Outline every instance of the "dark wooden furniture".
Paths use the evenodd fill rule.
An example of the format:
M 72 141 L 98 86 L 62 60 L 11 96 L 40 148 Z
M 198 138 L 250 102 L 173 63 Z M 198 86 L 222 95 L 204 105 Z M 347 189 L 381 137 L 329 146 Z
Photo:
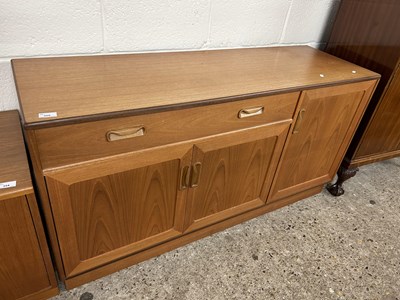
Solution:
M 319 192 L 334 176 L 374 89 L 380 75 L 309 47 L 278 47 L 272 48 L 172 53 L 12 60 L 13 67 L 24 119 L 24 127 L 60 276 L 70 288 L 175 248 L 233 225 Z
M 58 290 L 54 272 L 49 253 L 33 189 L 25 150 L 18 111 L 0 112 L 0 115 L 0 209 L 0 299 L 4 300 L 17 299 L 46 299 L 58 294 Z
M 340 6 L 330 39 L 327 45 L 326 51 L 334 55 L 372 70 L 382 75 L 381 79 L 366 112 L 346 154 L 338 173 L 338 182 L 328 187 L 329 192 L 337 196 L 344 193 L 342 186 L 343 182 L 356 174 L 358 166 L 398 156 L 400 155 L 400 73 L 399 69 L 400 59 L 400 1 L 396 0 L 342 0 Z

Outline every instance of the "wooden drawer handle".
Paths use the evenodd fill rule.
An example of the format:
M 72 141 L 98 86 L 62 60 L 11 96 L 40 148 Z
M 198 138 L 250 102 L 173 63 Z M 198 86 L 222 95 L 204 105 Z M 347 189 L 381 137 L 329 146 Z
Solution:
M 301 109 L 299 113 L 292 133 L 295 134 L 299 133 L 300 128 L 303 121 L 305 111 L 306 111 L 305 109 Z
M 138 127 L 125 129 L 119 130 L 111 130 L 106 133 L 106 138 L 109 142 L 136 137 L 143 136 L 145 133 L 145 128 L 144 126 L 140 126 Z
M 255 108 L 250 108 L 242 109 L 239 111 L 238 116 L 239 119 L 261 115 L 264 111 L 264 107 L 253 107 Z

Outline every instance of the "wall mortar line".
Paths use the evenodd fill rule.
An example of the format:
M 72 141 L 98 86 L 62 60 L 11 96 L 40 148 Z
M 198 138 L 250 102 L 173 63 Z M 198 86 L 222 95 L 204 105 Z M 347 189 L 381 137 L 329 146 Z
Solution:
M 104 0 L 99 0 L 100 6 L 101 21 L 102 35 L 102 40 L 103 44 L 102 47 L 102 51 L 99 51 L 103 53 L 107 52 L 105 46 L 105 34 L 106 36 L 105 29 L 105 22 L 104 5 Z
M 282 31 L 279 41 L 279 43 L 282 43 L 285 36 L 289 20 L 290 14 L 292 9 L 293 3 L 294 0 L 291 0 L 290 3 L 285 19 L 284 25 Z
M 211 30 L 212 16 L 211 18 L 212 10 L 212 0 L 209 0 L 209 8 L 208 25 L 208 29 L 207 40 L 205 45 L 206 47 L 204 48 L 208 48 L 210 43 Z

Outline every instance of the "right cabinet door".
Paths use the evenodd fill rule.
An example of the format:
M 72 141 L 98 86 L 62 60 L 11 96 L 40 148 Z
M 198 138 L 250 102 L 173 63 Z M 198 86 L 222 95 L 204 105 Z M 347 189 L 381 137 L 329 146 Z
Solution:
M 299 104 L 298 114 L 290 133 L 267 201 L 272 202 L 321 185 L 332 180 L 334 175 L 338 168 L 367 104 L 375 86 L 376 80 L 358 83 L 303 91 Z
M 272 180 L 289 128 L 291 119 L 279 124 L 273 124 L 214 136 L 194 143 L 190 188 L 188 190 L 188 195 L 186 219 L 186 232 L 195 230 L 265 205 L 266 200 Z

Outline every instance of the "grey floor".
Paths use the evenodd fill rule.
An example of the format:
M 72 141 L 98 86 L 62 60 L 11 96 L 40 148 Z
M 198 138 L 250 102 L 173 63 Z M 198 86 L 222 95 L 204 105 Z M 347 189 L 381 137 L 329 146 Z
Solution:
M 335 198 L 325 192 L 234 227 L 155 258 L 69 291 L 64 291 L 55 299 L 191 299 L 294 299 L 360 299 L 389 300 L 400 299 L 400 158 L 361 167 L 358 175 L 345 184 L 347 192 L 344 196 Z

